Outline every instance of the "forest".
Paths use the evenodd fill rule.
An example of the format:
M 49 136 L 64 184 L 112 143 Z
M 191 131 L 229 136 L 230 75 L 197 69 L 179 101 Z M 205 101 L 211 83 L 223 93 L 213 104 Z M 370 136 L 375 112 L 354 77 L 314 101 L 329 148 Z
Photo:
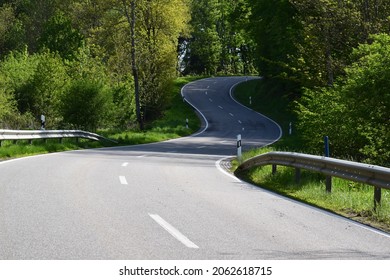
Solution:
M 390 165 L 390 1 L 385 0 L 53 0 L 0 0 L 0 127 L 12 129 L 39 129 L 39 116 L 44 113 L 49 129 L 71 128 L 95 131 L 99 128 L 127 129 L 137 127 L 142 130 L 145 124 L 159 117 L 170 102 L 166 94 L 178 76 L 191 75 L 207 76 L 224 75 L 260 75 L 272 90 L 272 94 L 282 95 L 290 100 L 297 117 L 297 128 L 307 151 L 319 154 L 324 135 L 330 136 L 333 156 L 353 159 L 384 166 Z

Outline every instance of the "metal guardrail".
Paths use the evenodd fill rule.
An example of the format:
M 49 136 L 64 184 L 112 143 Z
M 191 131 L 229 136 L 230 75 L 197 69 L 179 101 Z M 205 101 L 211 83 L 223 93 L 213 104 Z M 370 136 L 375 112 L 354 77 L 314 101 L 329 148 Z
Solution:
M 374 198 L 375 204 L 380 203 L 381 197 L 381 188 L 390 189 L 390 168 L 348 161 L 325 157 L 304 154 L 284 152 L 271 152 L 257 156 L 246 161 L 237 168 L 236 172 L 247 170 L 253 167 L 269 165 L 273 165 L 273 173 L 277 172 L 277 165 L 292 167 L 296 168 L 296 180 L 300 181 L 300 170 L 303 169 L 321 173 L 328 176 L 327 183 L 327 191 L 331 192 L 331 177 L 336 177 L 374 186 L 375 188 Z
M 6 140 L 10 140 L 14 141 L 21 140 L 29 140 L 31 141 L 37 139 L 53 139 L 74 138 L 82 138 L 97 141 L 103 141 L 116 143 L 116 141 L 111 140 L 94 133 L 78 130 L 0 130 L 0 144 L 1 146 L 1 141 Z

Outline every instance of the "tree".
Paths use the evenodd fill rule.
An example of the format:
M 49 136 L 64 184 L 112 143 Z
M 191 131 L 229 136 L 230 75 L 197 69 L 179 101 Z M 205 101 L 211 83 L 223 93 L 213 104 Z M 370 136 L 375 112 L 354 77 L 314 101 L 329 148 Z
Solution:
M 166 92 L 176 74 L 177 60 L 177 48 L 179 35 L 186 28 L 186 24 L 188 20 L 188 8 L 186 0 L 176 0 L 172 1 L 164 0 L 157 0 L 151 1 L 147 0 L 131 1 L 121 0 L 121 8 L 127 20 L 128 26 L 131 52 L 132 69 L 135 86 L 135 96 L 137 111 L 137 118 L 142 130 L 144 121 L 150 114 L 151 118 L 158 116 L 163 108 L 165 101 Z
M 300 128 L 309 147 L 318 152 L 323 136 L 328 135 L 332 142 L 333 156 L 350 157 L 370 163 L 386 166 L 390 166 L 390 146 L 389 142 L 390 132 L 388 126 L 390 119 L 390 95 L 388 91 L 390 84 L 390 71 L 388 67 L 390 60 L 390 35 L 381 34 L 369 37 L 373 42 L 369 44 L 361 44 L 354 52 L 355 62 L 345 69 L 346 78 L 335 83 L 333 87 L 318 89 L 308 90 L 300 103 L 299 110 Z
M 186 72 L 189 73 L 205 74 L 212 75 L 216 74 L 220 65 L 222 46 L 220 38 L 218 33 L 217 26 L 221 19 L 221 10 L 219 9 L 218 0 L 191 0 L 191 19 L 190 24 L 192 29 L 191 36 L 187 49 L 186 66 Z M 221 23 L 219 28 L 222 28 Z
M 299 53 L 298 43 L 302 39 L 303 33 L 303 28 L 301 23 L 298 19 L 298 12 L 294 6 L 287 0 L 249 0 L 252 7 L 252 12 L 250 16 L 250 22 L 248 26 L 255 44 L 256 65 L 258 71 L 267 84 L 274 84 L 271 94 L 280 94 L 288 96 L 292 98 L 299 94 L 300 80 L 300 73 L 297 69 L 297 65 L 294 59 Z
M 0 59 L 7 55 L 11 51 L 16 49 L 20 49 L 23 43 L 24 33 L 23 26 L 20 20 L 16 17 L 14 9 L 11 5 L 7 4 L 0 6 Z
M 71 20 L 62 12 L 57 12 L 44 26 L 42 34 L 39 40 L 39 44 L 41 49 L 46 48 L 53 52 L 57 52 L 62 58 L 71 60 L 74 59 L 77 54 L 78 50 L 82 47 L 84 39 L 80 32 L 74 28 L 73 28 Z

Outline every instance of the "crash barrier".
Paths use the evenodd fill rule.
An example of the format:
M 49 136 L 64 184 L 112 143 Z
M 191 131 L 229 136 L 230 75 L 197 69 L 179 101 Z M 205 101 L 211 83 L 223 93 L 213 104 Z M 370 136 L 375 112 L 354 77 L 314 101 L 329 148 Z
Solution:
M 327 176 L 326 183 L 326 190 L 331 193 L 332 183 L 332 177 L 335 177 L 366 184 L 374 186 L 374 200 L 375 206 L 381 202 L 382 188 L 386 189 L 390 189 L 390 168 L 354 162 L 326 157 L 317 156 L 305 154 L 286 152 L 272 152 L 263 154 L 250 159 L 244 162 L 237 168 L 236 172 L 244 171 L 259 166 L 272 165 L 272 173 L 277 173 L 277 165 L 292 167 L 296 170 L 295 175 L 297 183 L 300 181 L 301 169 L 322 173 Z
M 0 147 L 2 141 L 5 140 L 17 141 L 20 140 L 28 140 L 32 143 L 32 140 L 41 139 L 60 139 L 60 141 L 65 138 L 75 138 L 77 139 L 82 138 L 96 141 L 117 143 L 116 141 L 106 138 L 94 133 L 78 130 L 0 130 Z

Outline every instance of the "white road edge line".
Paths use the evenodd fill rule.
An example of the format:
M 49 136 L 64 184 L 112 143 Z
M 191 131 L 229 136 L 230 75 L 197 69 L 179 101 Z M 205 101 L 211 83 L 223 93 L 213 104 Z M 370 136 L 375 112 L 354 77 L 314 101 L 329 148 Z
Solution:
M 191 241 L 185 236 L 181 233 L 175 228 L 158 215 L 154 214 L 149 214 L 150 217 L 158 224 L 169 233 L 179 241 L 189 248 L 198 249 L 199 247 Z
M 122 164 L 122 167 L 127 167 L 129 163 L 127 162 L 126 162 Z
M 123 185 L 128 185 L 127 181 L 125 176 L 119 176 L 120 183 Z
M 225 157 L 227 158 L 223 158 L 215 162 L 215 165 L 218 170 L 238 182 L 242 183 L 242 181 L 238 178 L 225 170 L 225 169 L 221 167 L 221 162 L 224 160 L 231 158 L 232 157 Z

